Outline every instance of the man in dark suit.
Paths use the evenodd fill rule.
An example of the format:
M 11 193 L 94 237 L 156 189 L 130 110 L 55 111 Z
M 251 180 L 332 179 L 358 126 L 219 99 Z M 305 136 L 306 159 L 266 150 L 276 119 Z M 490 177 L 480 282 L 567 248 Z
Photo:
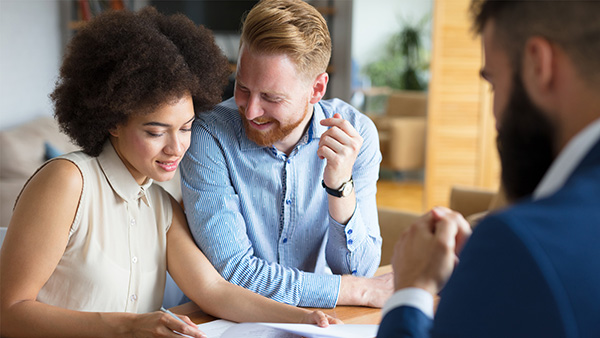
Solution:
M 462 216 L 446 208 L 435 208 L 418 221 L 397 243 L 393 260 L 396 292 L 384 307 L 384 316 L 377 337 L 600 337 L 600 177 L 600 1 L 493 1 L 489 0 L 472 4 L 476 30 L 482 35 L 485 58 L 482 76 L 491 83 L 495 93 L 493 106 L 499 134 L 498 143 L 502 167 L 502 182 L 514 206 L 490 215 L 477 226 L 472 235 Z M 433 320 L 433 298 L 442 288 L 440 302 Z

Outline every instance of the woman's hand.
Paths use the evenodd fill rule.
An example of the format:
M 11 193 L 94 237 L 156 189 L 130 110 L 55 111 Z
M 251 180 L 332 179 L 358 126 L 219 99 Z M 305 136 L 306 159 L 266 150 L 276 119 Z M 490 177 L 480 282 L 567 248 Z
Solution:
M 311 324 L 315 324 L 321 327 L 326 327 L 330 324 L 344 324 L 341 320 L 326 314 L 321 311 L 313 311 L 311 312 L 307 312 L 303 318 L 301 323 Z
M 131 323 L 130 331 L 132 337 L 140 338 L 153 337 L 182 337 L 173 331 L 195 338 L 208 338 L 205 334 L 197 328 L 197 326 L 186 316 L 179 316 L 187 325 L 177 320 L 166 313 L 162 312 L 154 312 L 137 315 Z

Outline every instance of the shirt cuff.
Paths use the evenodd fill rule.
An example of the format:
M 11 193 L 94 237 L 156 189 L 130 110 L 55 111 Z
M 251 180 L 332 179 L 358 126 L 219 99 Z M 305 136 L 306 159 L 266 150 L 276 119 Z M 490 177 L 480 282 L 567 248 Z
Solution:
M 301 297 L 298 306 L 303 307 L 334 308 L 336 305 L 339 295 L 341 280 L 341 276 L 337 275 L 331 275 L 312 273 L 306 273 L 303 273 Z
M 390 311 L 398 307 L 405 306 L 411 306 L 421 311 L 432 320 L 433 318 L 433 309 L 434 303 L 433 296 L 428 292 L 419 288 L 405 288 L 395 292 L 385 304 L 382 310 L 382 319 Z
M 357 204 L 352 216 L 346 225 L 344 225 L 338 222 L 329 215 L 330 224 L 334 225 L 332 230 L 330 227 L 330 236 L 337 236 L 339 241 L 343 241 L 347 249 L 352 252 L 361 246 L 363 241 L 368 235 L 368 233 L 365 226 L 358 222 L 362 217 Z

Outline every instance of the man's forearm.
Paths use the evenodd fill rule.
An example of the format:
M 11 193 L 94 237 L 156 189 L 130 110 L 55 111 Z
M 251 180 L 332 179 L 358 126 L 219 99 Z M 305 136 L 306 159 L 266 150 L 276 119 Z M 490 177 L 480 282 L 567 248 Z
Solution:
M 329 308 L 335 307 L 339 291 L 340 277 L 335 275 L 310 273 L 268 262 L 262 259 L 252 256 L 233 258 L 223 265 L 216 264 L 215 267 L 220 266 L 219 273 L 231 283 L 241 286 L 259 294 L 277 301 L 295 306 Z
M 382 307 L 387 299 L 392 295 L 393 289 L 393 275 L 389 273 L 378 277 L 368 278 L 345 275 L 342 278 L 340 289 L 340 294 L 338 300 L 338 305 L 354 305 L 376 307 Z
M 349 222 L 353 215 L 356 208 L 356 196 L 354 190 L 350 195 L 345 197 L 337 197 L 329 195 L 328 200 L 329 213 L 332 218 L 340 224 L 345 225 Z

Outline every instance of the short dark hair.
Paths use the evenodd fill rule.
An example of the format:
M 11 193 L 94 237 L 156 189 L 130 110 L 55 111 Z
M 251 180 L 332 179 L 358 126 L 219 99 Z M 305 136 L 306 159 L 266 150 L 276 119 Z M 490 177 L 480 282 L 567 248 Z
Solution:
M 62 130 L 89 156 L 98 156 L 112 129 L 127 122 L 131 115 L 149 113 L 164 103 L 175 102 L 187 93 L 191 94 L 196 114 L 207 110 L 220 101 L 224 86 L 230 73 L 227 60 L 215 42 L 211 31 L 195 24 L 183 15 L 165 16 L 150 6 L 138 12 L 123 10 L 106 12 L 93 19 L 77 32 L 68 45 L 55 90 L 50 96 L 54 103 L 56 117 Z
M 600 1 L 594 0 L 558 0 L 554 1 L 544 0 L 473 0 L 470 10 L 474 23 L 473 28 L 475 32 L 481 33 L 486 23 L 492 20 L 495 25 L 495 33 L 506 48 L 514 69 L 519 69 L 524 46 L 527 39 L 533 36 L 540 36 L 558 45 L 569 55 L 581 77 L 591 82 L 600 82 Z

